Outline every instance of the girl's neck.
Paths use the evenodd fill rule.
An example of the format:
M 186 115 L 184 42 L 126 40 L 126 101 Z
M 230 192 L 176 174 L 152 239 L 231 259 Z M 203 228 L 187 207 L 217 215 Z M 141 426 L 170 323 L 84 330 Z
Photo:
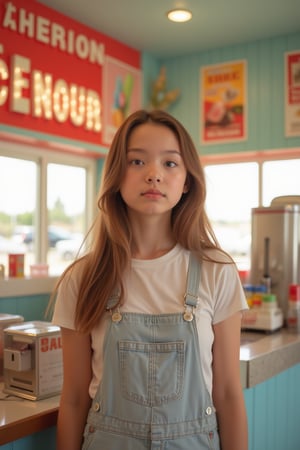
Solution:
M 133 249 L 132 253 L 132 257 L 135 259 L 145 259 L 143 260 L 159 258 L 164 255 L 170 251 L 176 245 L 173 241 L 170 245 L 151 247 L 147 246 L 143 246 L 143 248 L 139 248 Z
M 132 250 L 132 257 L 136 259 L 153 259 L 162 256 L 170 251 L 176 244 L 169 221 L 164 222 L 160 220 L 158 224 L 155 220 L 150 221 L 146 221 L 136 222 L 137 221 L 132 222 L 133 241 Z

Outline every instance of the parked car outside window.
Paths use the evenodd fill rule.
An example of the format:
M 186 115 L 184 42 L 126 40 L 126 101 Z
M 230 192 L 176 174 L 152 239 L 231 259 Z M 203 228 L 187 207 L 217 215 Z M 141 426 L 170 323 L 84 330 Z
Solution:
M 79 233 L 78 234 L 74 234 L 71 239 L 61 240 L 57 242 L 55 248 L 60 258 L 66 261 L 75 259 L 77 256 L 81 256 L 84 253 L 85 247 L 83 242 L 84 238 L 83 234 Z
M 48 243 L 49 247 L 54 248 L 55 248 L 57 242 L 63 240 L 72 239 L 72 233 L 69 232 L 61 228 L 57 227 L 50 226 L 49 228 L 48 226 Z M 35 239 L 35 235 L 34 230 L 30 230 L 21 234 L 20 237 L 21 242 L 29 247 L 31 247 Z
M 17 254 L 21 253 L 21 254 L 25 253 L 26 249 L 26 247 L 24 244 L 15 242 L 14 240 L 6 238 L 6 237 L 0 235 L 0 253 L 7 254 Z

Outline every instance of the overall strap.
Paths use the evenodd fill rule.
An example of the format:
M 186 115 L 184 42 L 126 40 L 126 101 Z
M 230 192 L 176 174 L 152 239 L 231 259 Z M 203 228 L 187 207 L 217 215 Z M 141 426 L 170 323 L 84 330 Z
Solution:
M 197 307 L 198 299 L 198 295 L 200 280 L 200 275 L 201 267 L 200 263 L 194 254 L 191 251 L 190 255 L 187 278 L 187 283 L 185 297 L 185 304 L 193 308 Z
M 106 307 L 107 310 L 112 310 L 118 304 L 120 295 L 119 289 L 115 289 L 111 296 L 109 298 Z

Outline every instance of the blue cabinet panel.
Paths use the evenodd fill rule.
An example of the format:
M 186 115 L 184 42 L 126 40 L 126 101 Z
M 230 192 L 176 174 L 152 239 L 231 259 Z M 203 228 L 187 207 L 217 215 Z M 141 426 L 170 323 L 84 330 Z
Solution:
M 15 441 L 11 443 L 0 446 L 1 450 L 55 450 L 55 434 L 56 428 L 52 426 L 51 428 Z
M 249 450 L 300 450 L 300 363 L 298 365 L 254 387 L 244 391 L 246 406 L 248 415 L 249 435 Z

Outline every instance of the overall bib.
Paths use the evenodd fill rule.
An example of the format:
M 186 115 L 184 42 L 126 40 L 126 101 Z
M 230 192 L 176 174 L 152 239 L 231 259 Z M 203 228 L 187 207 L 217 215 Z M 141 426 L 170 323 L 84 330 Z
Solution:
M 197 305 L 200 273 L 200 264 L 191 255 L 189 264 L 186 293 L 182 313 L 153 315 L 147 314 L 113 312 L 106 336 L 104 346 L 104 370 L 102 379 L 90 409 L 84 434 L 83 450 L 209 450 L 220 450 L 215 410 L 205 384 L 201 368 L 199 343 L 195 318 L 193 312 Z

